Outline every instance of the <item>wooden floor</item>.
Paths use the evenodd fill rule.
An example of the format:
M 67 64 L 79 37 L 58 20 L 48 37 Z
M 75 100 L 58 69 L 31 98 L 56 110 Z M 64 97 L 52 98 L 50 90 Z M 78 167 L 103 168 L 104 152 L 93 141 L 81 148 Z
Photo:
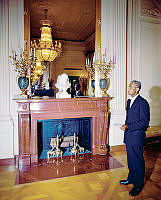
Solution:
M 146 168 L 145 185 L 142 191 L 138 196 L 134 197 L 129 197 L 129 191 L 132 189 L 133 185 L 124 186 L 119 184 L 119 180 L 127 177 L 128 172 L 126 156 L 126 152 L 123 151 L 111 153 L 112 158 L 122 164 L 120 167 L 106 169 L 102 171 L 100 171 L 67 177 L 41 181 L 34 182 L 22 184 L 15 185 L 18 170 L 15 165 L 10 165 L 0 166 L 0 200 L 62 200 L 125 200 L 132 199 L 143 200 L 141 199 L 150 200 L 161 200 L 161 143 L 156 143 L 156 144 L 145 146 L 144 151 L 144 155 L 146 164 Z M 36 176 L 41 178 L 41 172 Z

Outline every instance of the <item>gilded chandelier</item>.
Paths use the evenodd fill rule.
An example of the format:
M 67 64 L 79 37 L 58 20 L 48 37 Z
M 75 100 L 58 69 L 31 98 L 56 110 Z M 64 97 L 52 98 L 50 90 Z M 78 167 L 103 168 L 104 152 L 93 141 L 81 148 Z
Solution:
M 35 48 L 36 50 L 36 55 L 37 61 L 41 62 L 42 61 L 53 61 L 56 57 L 60 55 L 61 51 L 62 51 L 61 44 L 60 42 L 55 41 L 55 43 L 54 45 L 52 41 L 51 28 L 51 21 L 47 19 L 47 9 L 44 9 L 45 13 L 45 19 L 40 21 L 42 26 L 41 29 L 41 38 L 38 43 L 34 40 L 34 42 L 31 42 L 31 47 Z

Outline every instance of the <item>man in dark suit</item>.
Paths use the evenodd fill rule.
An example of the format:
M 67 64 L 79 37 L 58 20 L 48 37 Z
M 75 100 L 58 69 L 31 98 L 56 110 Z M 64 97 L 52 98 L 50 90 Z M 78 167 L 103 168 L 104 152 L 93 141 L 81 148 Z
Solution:
M 128 93 L 131 97 L 131 99 L 128 99 L 127 104 L 127 111 L 125 124 L 120 127 L 120 129 L 124 131 L 124 143 L 126 144 L 127 158 L 129 172 L 127 180 L 121 180 L 120 183 L 124 185 L 132 184 L 135 186 L 134 187 L 129 193 L 130 196 L 135 196 L 139 194 L 143 187 L 144 183 L 145 168 L 145 164 L 143 154 L 143 147 L 146 135 L 145 132 L 146 131 L 149 124 L 150 118 L 150 110 L 148 102 L 142 97 L 138 94 L 141 88 L 141 83 L 138 81 L 132 80 L 128 87 Z

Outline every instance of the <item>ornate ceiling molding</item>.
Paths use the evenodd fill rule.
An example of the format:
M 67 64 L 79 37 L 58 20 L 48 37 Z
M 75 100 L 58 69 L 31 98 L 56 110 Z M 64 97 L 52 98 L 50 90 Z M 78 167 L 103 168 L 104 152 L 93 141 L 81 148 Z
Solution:
M 141 0 L 141 15 L 144 16 L 157 18 L 161 18 L 161 1 L 159 0 Z
M 74 41 L 81 42 L 85 41 L 89 36 L 95 32 L 96 22 L 96 5 L 95 0 L 41 0 L 24 0 L 25 4 L 25 8 L 29 8 L 30 10 L 31 24 L 31 38 L 36 38 L 40 37 L 40 20 L 44 19 L 44 9 L 48 9 L 48 13 L 47 18 L 53 23 L 52 28 L 52 35 L 56 41 L 57 40 Z M 27 14 L 26 11 L 25 14 Z

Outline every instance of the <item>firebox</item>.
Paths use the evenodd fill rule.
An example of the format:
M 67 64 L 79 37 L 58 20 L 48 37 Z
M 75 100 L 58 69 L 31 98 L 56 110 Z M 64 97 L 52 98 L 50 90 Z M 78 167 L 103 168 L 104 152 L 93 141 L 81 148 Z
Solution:
M 38 151 L 38 159 L 46 159 L 47 157 L 47 152 L 52 149 L 51 148 L 50 144 L 51 138 L 55 138 L 59 137 L 60 138 L 64 138 L 70 136 L 74 136 L 74 133 L 78 138 L 78 144 L 85 149 L 84 153 L 91 153 L 91 132 L 92 118 L 90 117 L 84 117 L 82 118 L 74 118 L 56 119 L 38 120 L 37 123 L 37 132 L 38 132 L 37 136 L 37 140 L 38 144 L 37 143 Z M 63 152 L 63 156 L 66 156 L 70 155 L 69 147 L 64 147 L 62 148 Z

